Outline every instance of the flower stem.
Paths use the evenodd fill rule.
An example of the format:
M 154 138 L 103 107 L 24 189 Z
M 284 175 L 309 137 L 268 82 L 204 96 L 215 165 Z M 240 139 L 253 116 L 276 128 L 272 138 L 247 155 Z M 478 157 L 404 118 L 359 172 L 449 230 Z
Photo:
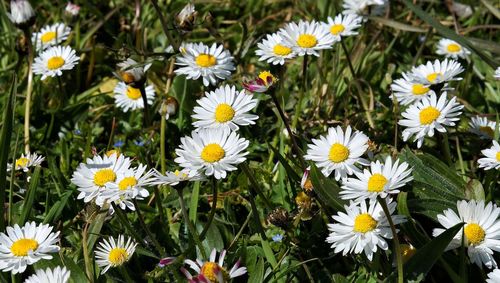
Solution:
M 145 129 L 148 125 L 149 121 L 149 107 L 147 99 L 147 97 L 145 89 L 145 84 L 141 84 L 139 88 L 141 93 L 141 95 L 143 102 L 144 106 L 143 111 L 144 109 L 143 124 L 143 125 Z
M 200 240 L 203 241 L 214 218 L 217 206 L 218 193 L 218 189 L 217 182 L 215 178 L 212 178 L 212 184 L 213 194 L 212 201 L 212 205 L 208 220 L 205 226 L 200 235 Z
M 168 22 L 168 16 L 164 16 L 161 12 L 161 10 L 158 5 L 158 1 L 156 0 L 151 0 L 152 3 L 157 13 L 159 18 L 162 25 L 163 30 L 169 42 L 172 46 L 174 50 L 174 52 L 178 52 L 179 46 L 178 42 L 175 40 L 170 32 L 167 22 Z
M 386 201 L 379 196 L 377 199 L 381 206 L 383 210 L 390 225 L 394 245 L 395 249 L 397 266 L 398 279 L 398 283 L 402 283 L 404 282 L 403 273 L 403 262 L 401 250 L 397 233 L 396 229 L 389 210 Z
M 183 196 L 183 188 L 182 188 L 177 189 L 177 190 L 182 213 L 185 223 L 187 226 L 192 236 L 195 243 L 198 247 L 203 258 L 203 259 L 207 259 L 206 253 L 204 248 L 201 242 L 198 234 L 195 227 L 194 226 L 189 219 L 189 216 L 187 211 L 185 202 Z
M 446 133 L 441 133 L 442 137 L 441 142 L 442 150 L 446 161 L 450 167 L 453 165 L 452 159 L 451 157 L 449 141 L 447 133 L 445 132 Z
M 136 199 L 133 199 L 133 203 L 139 220 L 140 224 L 146 233 L 161 256 L 165 255 L 164 254 L 164 251 L 160 244 L 151 232 L 145 223 L 145 222 Z
M 272 206 L 260 189 L 261 187 L 258 183 L 255 177 L 251 171 L 247 163 L 245 162 L 244 162 L 240 165 L 245 175 L 246 175 L 250 182 L 250 184 L 249 188 L 252 193 L 255 192 L 261 197 L 264 202 L 264 203 L 268 209 L 272 209 Z
M 28 72 L 27 89 L 27 93 L 25 103 L 24 127 L 24 137 L 25 153 L 30 152 L 30 115 L 31 101 L 31 97 L 33 86 L 33 75 L 32 64 L 34 55 L 32 42 L 31 39 L 31 35 L 27 29 L 23 29 L 24 35 L 28 43 Z
M 136 242 L 144 246 L 145 244 L 143 239 L 138 233 L 131 225 L 125 214 L 123 212 L 120 207 L 119 208 L 116 204 L 112 203 L 113 208 L 118 217 L 120 221 L 128 232 L 132 235 Z

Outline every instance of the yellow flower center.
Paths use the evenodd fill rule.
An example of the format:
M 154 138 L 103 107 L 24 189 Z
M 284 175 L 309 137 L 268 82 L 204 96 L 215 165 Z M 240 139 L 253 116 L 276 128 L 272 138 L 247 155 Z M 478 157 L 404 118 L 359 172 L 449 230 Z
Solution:
M 345 161 L 349 156 L 350 151 L 347 147 L 339 143 L 336 143 L 331 146 L 329 153 L 329 159 L 333 162 L 335 163 L 339 163 Z
M 10 249 L 13 255 L 18 257 L 27 256 L 29 251 L 33 251 L 37 249 L 38 247 L 38 243 L 37 241 L 33 239 L 21 238 L 13 243 Z
M 129 84 L 135 81 L 135 78 L 133 74 L 128 72 L 124 72 L 123 74 L 122 72 L 122 79 L 125 83 Z
M 221 272 L 223 276 L 223 282 L 228 282 L 230 278 L 229 279 L 229 275 L 225 269 L 217 264 L 218 263 L 210 262 L 205 262 L 201 268 L 200 273 L 200 274 L 204 275 L 210 282 L 219 282 L 219 275 Z
M 480 128 L 479 126 L 479 131 L 484 133 L 489 136 L 492 137 L 494 136 L 494 131 L 491 127 L 487 126 L 481 126 Z
M 56 32 L 52 31 L 50 31 L 45 33 L 41 36 L 40 40 L 41 38 L 42 43 L 47 43 L 53 40 L 56 36 Z
M 427 93 L 430 89 L 421 84 L 414 84 L 412 87 L 412 93 L 415 95 L 422 95 Z
M 205 68 L 213 66 L 217 63 L 217 61 L 215 57 L 211 55 L 207 54 L 201 54 L 196 57 L 196 64 L 201 67 Z
M 438 77 L 438 76 L 442 76 L 442 73 L 432 73 L 426 76 L 426 77 L 429 82 L 433 83 Z
M 100 187 L 103 187 L 106 183 L 110 182 L 114 182 L 116 180 L 116 176 L 115 172 L 111 169 L 102 169 L 98 171 L 97 171 L 94 176 L 94 184 Z
M 289 55 L 292 51 L 292 49 L 286 46 L 285 46 L 278 44 L 274 46 L 273 51 L 276 55 L 281 56 L 285 56 Z
M 411 246 L 407 244 L 402 244 L 401 246 L 400 244 L 402 256 L 403 258 L 403 262 L 405 263 L 416 253 L 416 249 Z
M 461 46 L 457 44 L 452 43 L 447 46 L 447 51 L 453 53 L 459 52 L 461 50 Z
M 137 185 L 137 181 L 135 177 L 126 177 L 120 181 L 118 185 L 119 189 L 121 190 L 125 190 L 129 188 L 130 187 Z
M 223 148 L 219 145 L 214 143 L 210 144 L 209 144 L 204 147 L 201 153 L 201 158 L 205 161 L 211 163 L 213 163 L 221 160 L 225 156 L 225 152 Z
M 500 150 L 498 153 L 497 151 L 496 158 L 499 163 L 500 161 Z
M 465 226 L 464 231 L 465 236 L 469 243 L 473 244 L 471 245 L 476 245 L 480 243 L 484 240 L 485 236 L 485 232 L 482 228 L 482 227 L 475 223 L 470 223 Z
M 235 114 L 235 112 L 233 108 L 229 105 L 225 103 L 221 103 L 216 107 L 215 114 L 215 120 L 220 123 L 224 123 L 232 120 Z
M 22 158 L 17 159 L 15 163 L 15 167 L 17 168 L 21 167 L 22 168 L 27 167 L 28 163 L 29 163 L 29 159 L 24 157 L 20 157 Z
M 368 181 L 368 191 L 371 192 L 379 192 L 383 191 L 385 185 L 387 184 L 388 180 L 382 174 L 376 173 L 371 176 Z
M 116 149 L 111 149 L 113 150 L 110 150 L 105 153 L 106 155 L 106 156 L 110 157 L 114 154 L 117 154 L 118 157 L 120 153 L 120 151 Z
M 302 34 L 298 36 L 297 43 L 300 47 L 305 48 L 311 48 L 317 45 L 317 40 L 315 36 L 308 34 Z
M 420 111 L 420 115 L 419 113 L 420 120 L 420 123 L 423 125 L 428 125 L 435 121 L 440 115 L 441 114 L 439 110 L 434 107 L 430 106 Z
M 47 63 L 47 68 L 50 70 L 54 70 L 59 68 L 63 66 L 65 62 L 65 61 L 62 57 L 58 56 L 54 56 L 49 59 Z
M 345 30 L 345 29 L 344 25 L 340 24 L 335 24 L 331 26 L 330 29 L 331 34 L 336 35 L 337 35 Z
M 271 78 L 272 82 L 273 83 L 277 81 L 276 77 L 273 76 L 271 72 L 267 71 L 264 71 L 259 73 L 259 78 L 263 80 L 266 86 L 267 84 L 268 77 L 269 78 Z
M 113 248 L 109 253 L 108 259 L 110 263 L 114 266 L 118 266 L 123 264 L 123 263 L 127 261 L 128 257 L 128 253 L 127 253 L 126 249 L 122 248 Z
M 127 87 L 127 91 L 126 93 L 127 97 L 133 100 L 137 100 L 137 99 L 141 98 L 141 94 L 140 89 L 132 87 L 133 86 L 129 86 Z
M 371 231 L 375 229 L 377 225 L 377 221 L 369 214 L 367 213 L 366 213 L 358 215 L 355 219 L 354 227 L 353 229 L 355 232 L 366 233 Z

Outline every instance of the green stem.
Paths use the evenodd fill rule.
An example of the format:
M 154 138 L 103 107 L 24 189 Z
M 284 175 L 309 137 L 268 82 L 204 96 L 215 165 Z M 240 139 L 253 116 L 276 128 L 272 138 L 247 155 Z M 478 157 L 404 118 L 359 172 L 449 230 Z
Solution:
M 24 35 L 28 43 L 28 74 L 27 89 L 27 93 L 25 103 L 24 129 L 24 139 L 25 151 L 26 153 L 30 151 L 30 145 L 29 147 L 30 139 L 30 117 L 31 101 L 31 97 L 33 86 L 33 75 L 32 64 L 34 56 L 33 47 L 31 40 L 31 35 L 27 29 L 24 29 Z
M 119 270 L 122 275 L 127 283 L 132 283 L 136 281 L 133 280 L 132 279 L 128 273 L 127 268 L 124 266 L 122 264 L 119 268 Z
M 12 225 L 12 217 L 13 211 L 12 207 L 13 203 L 13 195 L 15 176 L 15 171 L 16 173 L 15 166 L 15 161 L 13 161 L 11 172 L 9 188 L 9 197 L 8 216 L 8 221 L 9 225 Z M 19 138 L 19 132 L 17 132 L 16 137 L 16 141 L 14 149 L 14 156 L 17 152 L 17 150 Z
M 152 3 L 160 20 L 163 30 L 170 44 L 173 46 L 174 52 L 178 52 L 179 46 L 178 42 L 174 39 L 169 30 L 167 22 L 168 22 L 168 18 L 167 16 L 163 16 L 160 8 L 159 8 L 157 0 L 151 0 Z
M 264 203 L 268 209 L 272 209 L 272 206 L 260 189 L 261 187 L 258 183 L 255 177 L 251 171 L 247 163 L 243 162 L 240 166 L 241 166 L 242 170 L 249 180 L 251 184 L 250 184 L 249 188 L 252 194 L 255 190 L 260 197 L 261 197 L 264 202 Z
M 166 169 L 166 156 L 165 158 L 166 152 L 166 148 L 165 144 L 166 136 L 166 122 L 167 122 L 164 115 L 161 116 L 160 135 L 160 155 L 161 169 L 161 173 L 165 175 Z
M 446 133 L 442 133 L 442 138 L 441 143 L 444 156 L 446 160 L 446 161 L 450 167 L 453 166 L 452 158 L 451 157 L 449 141 L 447 133 L 445 132 Z
M 138 204 L 136 200 L 137 199 L 133 199 L 133 203 L 139 220 L 140 224 L 146 233 L 153 243 L 153 244 L 159 253 L 159 254 L 163 256 L 164 255 L 164 251 L 160 244 L 151 232 L 145 223 L 143 216 L 141 212 Z
M 126 216 L 121 209 L 121 208 L 116 205 L 117 204 L 112 203 L 114 210 L 120 221 L 124 226 L 126 230 L 130 233 L 137 243 L 142 245 L 145 246 L 144 240 L 143 239 L 131 225 L 128 220 Z
M 295 115 L 292 122 L 292 128 L 296 128 L 299 118 L 300 114 L 302 110 L 302 105 L 303 101 L 306 91 L 307 77 L 308 57 L 306 54 L 303 58 L 302 75 L 302 79 L 301 90 L 295 111 Z
M 378 202 L 379 202 L 383 210 L 390 225 L 391 230 L 393 238 L 393 242 L 394 244 L 396 257 L 397 267 L 398 279 L 398 283 L 402 283 L 404 282 L 403 267 L 403 260 L 401 250 L 397 233 L 395 226 L 388 208 L 386 201 L 379 196 L 378 198 Z
M 204 248 L 201 242 L 198 234 L 195 227 L 194 226 L 189 219 L 189 215 L 188 214 L 183 196 L 183 188 L 178 188 L 180 189 L 177 189 L 182 214 L 185 222 L 192 236 L 195 243 L 198 247 L 203 258 L 203 259 L 207 259 L 207 256 Z
M 139 88 L 141 93 L 141 95 L 143 102 L 144 106 L 143 111 L 144 114 L 143 119 L 143 127 L 145 128 L 148 126 L 149 122 L 149 107 L 147 99 L 147 97 L 145 89 L 145 84 L 141 84 Z
M 212 201 L 212 205 L 208 220 L 200 235 L 200 240 L 203 241 L 214 218 L 216 212 L 217 204 L 218 193 L 217 182 L 215 178 L 212 178 L 212 184 L 213 194 Z

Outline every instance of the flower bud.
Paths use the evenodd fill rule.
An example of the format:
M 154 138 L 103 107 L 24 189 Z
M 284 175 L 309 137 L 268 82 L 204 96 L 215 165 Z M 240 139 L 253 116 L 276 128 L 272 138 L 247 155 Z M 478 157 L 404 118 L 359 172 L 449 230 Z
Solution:
M 18 27 L 24 29 L 30 26 L 34 23 L 35 17 L 35 12 L 32 7 L 28 0 L 11 0 L 10 5 L 11 12 L 7 14 L 12 23 Z

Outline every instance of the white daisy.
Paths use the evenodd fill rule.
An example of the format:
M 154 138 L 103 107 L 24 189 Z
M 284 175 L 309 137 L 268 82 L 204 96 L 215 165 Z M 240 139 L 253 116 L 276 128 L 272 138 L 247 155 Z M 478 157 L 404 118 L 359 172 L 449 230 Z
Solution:
M 104 239 L 100 242 L 95 252 L 96 258 L 96 262 L 99 267 L 103 268 L 101 274 L 105 274 L 110 267 L 117 267 L 121 266 L 131 258 L 135 251 L 137 244 L 129 237 L 125 243 L 125 239 L 124 235 L 120 235 L 116 241 L 113 237 L 109 237 L 108 240 Z
M 222 45 L 219 46 L 215 43 L 210 47 L 202 43 L 196 43 L 192 44 L 187 44 L 181 48 L 181 52 L 176 61 L 176 65 L 182 66 L 174 71 L 175 73 L 181 75 L 186 75 L 188 79 L 196 80 L 202 76 L 204 86 L 215 85 L 218 80 L 225 80 L 231 77 L 231 72 L 235 70 L 234 59 L 229 51 L 224 49 Z
M 54 23 L 56 24 L 46 26 L 41 29 L 40 32 L 33 33 L 32 40 L 34 44 L 37 51 L 43 50 L 49 47 L 59 45 L 63 43 L 68 37 L 71 32 L 71 28 L 67 26 L 63 23 Z
M 263 93 L 265 92 L 275 84 L 278 80 L 270 71 L 264 71 L 259 73 L 258 77 L 253 80 L 244 82 L 242 82 L 243 87 L 247 90 L 252 93 Z
M 365 14 L 367 9 L 371 6 L 381 6 L 386 4 L 386 1 L 382 0 L 344 0 L 342 5 L 344 9 L 345 10 L 341 13 L 348 14 Z
M 333 19 L 329 16 L 326 23 L 324 23 L 326 29 L 330 31 L 330 33 L 334 36 L 336 41 L 340 41 L 342 36 L 343 37 L 355 35 L 359 33 L 355 30 L 360 27 L 363 19 L 359 16 L 355 14 L 339 14 Z
M 482 153 L 485 157 L 481 158 L 478 160 L 479 166 L 479 168 L 484 168 L 484 170 L 499 169 L 500 169 L 500 146 L 498 142 L 494 140 L 493 139 L 493 144 L 491 148 L 485 149 L 481 151 Z
M 22 170 L 26 173 L 28 171 L 30 167 L 34 167 L 38 166 L 43 162 L 45 158 L 35 153 L 29 153 L 29 152 L 25 154 L 27 155 L 21 154 L 20 158 L 16 159 L 14 164 L 7 164 L 7 171 L 11 171 L 13 166 L 15 170 Z
M 352 199 L 356 202 L 360 202 L 369 199 L 373 201 L 376 201 L 377 196 L 384 198 L 391 194 L 395 194 L 399 193 L 399 188 L 403 187 L 408 182 L 414 179 L 411 175 L 412 170 L 406 162 L 399 163 L 399 159 L 393 163 L 392 158 L 388 156 L 383 165 L 380 161 L 372 162 L 370 166 L 370 170 L 366 169 L 362 172 L 354 172 L 356 178 L 349 177 L 343 182 L 342 189 L 343 189 L 340 193 L 342 199 Z
M 258 100 L 253 98 L 253 94 L 247 94 L 244 90 L 240 91 L 237 91 L 235 86 L 224 85 L 218 88 L 213 91 L 205 93 L 205 97 L 197 100 L 197 106 L 194 107 L 194 114 L 191 116 L 198 121 L 193 122 L 193 126 L 199 129 L 208 128 L 217 128 L 237 131 L 240 126 L 253 125 L 258 118 L 257 115 L 247 113 L 252 110 L 257 106 Z
M 408 74 L 412 79 L 415 82 L 425 85 L 435 85 L 455 80 L 461 80 L 462 78 L 456 76 L 464 71 L 464 70 L 460 63 L 453 60 L 446 59 L 443 61 L 435 60 L 434 63 L 428 61 L 425 65 L 423 64 L 412 68 L 412 71 Z
M 287 24 L 284 28 L 280 29 L 279 33 L 283 40 L 285 46 L 290 46 L 294 52 L 300 56 L 311 55 L 319 56 L 318 50 L 331 49 L 333 43 L 337 41 L 335 38 L 325 26 L 315 21 L 308 22 L 300 20 L 298 24 L 294 22 Z
M 464 222 L 464 227 L 455 236 L 448 246 L 447 250 L 455 249 L 461 247 L 463 242 L 467 247 L 467 251 L 471 262 L 477 264 L 480 268 L 483 263 L 489 268 L 497 268 L 497 264 L 493 257 L 493 251 L 500 251 L 500 221 L 497 220 L 500 213 L 500 208 L 491 202 L 485 205 L 484 201 L 477 201 L 473 200 L 469 201 L 462 200 L 457 202 L 457 208 L 458 214 L 452 209 L 447 209 L 437 216 L 438 221 L 445 229 L 439 228 L 433 229 L 433 236 L 435 237 L 457 224 Z M 462 240 L 462 235 L 465 235 L 465 239 Z
M 12 23 L 19 26 L 27 24 L 32 20 L 33 20 L 35 16 L 35 12 L 29 2 L 30 1 L 24 0 L 11 0 L 10 3 L 10 8 L 11 12 L 7 14 L 8 18 L 10 19 Z
M 332 127 L 328 129 L 328 134 L 317 139 L 312 139 L 313 144 L 308 144 L 307 154 L 303 158 L 314 161 L 319 168 L 322 168 L 323 175 L 328 176 L 335 170 L 335 179 L 339 180 L 350 175 L 359 170 L 355 164 L 368 165 L 368 161 L 360 157 L 365 153 L 368 148 L 368 137 L 363 133 L 356 130 L 353 134 L 350 126 L 347 127 L 345 133 L 339 125 L 335 128 Z
M 185 264 L 190 265 L 188 266 L 198 274 L 194 276 L 198 281 L 189 281 L 192 282 L 210 282 L 214 283 L 219 282 L 228 282 L 232 279 L 243 275 L 248 272 L 246 267 L 240 267 L 240 260 L 237 261 L 229 271 L 224 265 L 224 261 L 226 253 L 226 250 L 223 250 L 220 254 L 217 262 L 217 253 L 216 249 L 213 249 L 210 255 L 209 261 L 205 262 L 200 259 L 196 259 L 196 261 L 190 260 L 189 259 L 185 260 Z M 193 276 L 185 269 L 182 269 L 183 272 L 189 280 L 192 280 Z
M 24 283 L 65 283 L 69 281 L 70 275 L 70 271 L 64 267 L 58 266 L 53 269 L 48 268 L 44 270 L 40 269 L 36 270 L 35 274 L 32 275 L 25 280 Z
M 255 52 L 257 56 L 260 56 L 259 61 L 265 61 L 274 65 L 285 65 L 285 60 L 295 58 L 296 54 L 291 47 L 284 42 L 282 38 L 277 32 L 273 34 L 268 34 L 262 41 L 257 44 L 258 49 Z
M 495 269 L 489 273 L 488 274 L 488 279 L 485 281 L 488 283 L 499 283 L 500 281 L 500 269 Z
M 42 80 L 44 80 L 48 77 L 62 76 L 62 71 L 66 70 L 70 70 L 74 68 L 74 66 L 78 64 L 80 57 L 76 56 L 75 51 L 71 47 L 67 46 L 64 47 L 60 46 L 55 46 L 49 48 L 42 52 L 39 56 L 35 58 L 33 65 L 33 73 L 38 75 L 42 75 Z
M 127 58 L 126 60 L 116 64 L 119 69 L 122 80 L 127 84 L 137 83 L 145 80 L 145 74 L 152 64 L 150 63 L 141 64 L 131 58 Z
M 22 273 L 26 270 L 27 265 L 31 265 L 42 259 L 50 260 L 53 256 L 49 253 L 57 253 L 60 248 L 55 244 L 58 240 L 59 231 L 55 233 L 51 232 L 53 228 L 47 224 L 40 224 L 37 226 L 35 222 L 26 222 L 22 228 L 17 223 L 12 227 L 6 227 L 6 233 L 0 233 L 0 270 L 4 272 L 11 271 L 13 274 Z
M 462 46 L 456 42 L 452 40 L 444 38 L 441 38 L 437 44 L 436 49 L 436 53 L 440 55 L 443 55 L 448 58 L 454 58 L 452 59 L 462 58 L 466 58 L 470 53 L 470 51 Z
M 144 101 L 143 101 L 140 89 L 122 82 L 118 82 L 114 89 L 114 96 L 116 105 L 120 108 L 125 112 L 128 112 L 128 110 L 133 110 L 140 109 L 144 108 Z M 155 91 L 153 86 L 150 85 L 145 87 L 145 89 L 148 105 L 152 105 L 155 97 Z
M 499 67 L 495 70 L 494 74 L 494 78 L 497 80 L 500 80 L 500 67 Z
M 68 2 L 65 8 L 65 13 L 69 14 L 69 15 L 73 16 L 73 17 L 78 15 L 81 7 L 80 6 L 70 2 Z
M 407 105 L 412 104 L 419 101 L 424 97 L 429 95 L 432 91 L 428 85 L 420 84 L 422 83 L 413 82 L 411 78 L 405 73 L 402 74 L 403 77 L 394 81 L 391 85 L 392 95 L 391 93 L 390 99 L 395 98 L 399 103 L 403 105 Z
M 148 166 L 141 164 L 136 168 L 130 168 L 119 172 L 116 178 L 116 182 L 109 182 L 105 185 L 106 189 L 102 190 L 102 192 L 96 199 L 96 204 L 102 207 L 106 202 L 110 203 L 113 202 L 118 205 L 124 210 L 128 208 L 131 210 L 135 211 L 135 207 L 132 201 L 133 199 L 142 200 L 149 196 L 149 192 L 145 187 L 150 186 L 155 179 L 153 170 L 146 171 L 147 167 Z
M 496 123 L 497 122 L 488 120 L 486 117 L 477 116 L 473 117 L 469 123 L 470 128 L 469 131 L 481 137 L 481 139 L 491 139 L 494 137 L 494 133 L 496 128 Z
M 154 171 L 155 180 L 151 183 L 154 185 L 168 185 L 173 186 L 177 185 L 182 182 L 189 181 L 198 181 L 205 180 L 205 176 L 198 171 L 190 172 L 192 171 L 186 168 L 185 169 L 172 171 L 167 171 L 163 176 L 159 171 L 155 170 Z
M 245 151 L 249 144 L 249 141 L 240 137 L 238 133 L 226 130 L 218 129 L 202 129 L 196 132 L 192 132 L 191 138 L 189 136 L 181 138 L 181 145 L 175 151 L 178 156 L 175 160 L 181 167 L 190 169 L 190 177 L 195 175 L 198 170 L 204 172 L 206 176 L 213 176 L 217 179 L 221 179 L 226 177 L 228 171 L 232 171 L 237 170 L 237 165 L 246 160 L 247 151 Z
M 100 195 L 106 187 L 107 183 L 112 182 L 116 182 L 117 176 L 130 167 L 130 159 L 125 157 L 123 154 L 114 153 L 109 156 L 105 154 L 102 157 L 97 155 L 91 159 L 87 158 L 86 163 L 81 163 L 74 172 L 71 181 L 77 186 L 80 193 L 77 197 L 77 199 L 84 199 L 84 202 L 89 202 Z
M 345 256 L 349 253 L 359 254 L 364 252 L 370 262 L 375 252 L 380 248 L 383 250 L 388 250 L 388 245 L 385 239 L 392 239 L 393 235 L 387 218 L 379 202 L 373 201 L 368 204 L 364 201 L 358 204 L 351 203 L 349 206 L 344 206 L 346 212 L 338 212 L 338 214 L 332 217 L 336 223 L 328 224 L 328 228 L 330 233 L 325 242 L 331 243 L 335 253 L 341 253 Z M 392 220 L 395 225 L 405 222 L 404 216 L 398 215 L 393 215 L 397 205 L 387 197 L 386 201 Z
M 403 130 L 403 140 L 406 141 L 415 134 L 414 141 L 418 142 L 416 147 L 421 148 L 425 136 L 433 137 L 434 133 L 434 129 L 442 133 L 446 132 L 445 126 L 454 126 L 456 121 L 460 120 L 459 116 L 462 112 L 463 105 L 456 102 L 456 97 L 454 97 L 448 102 L 445 91 L 438 100 L 435 94 L 432 92 L 429 97 L 425 97 L 417 103 L 409 106 L 402 115 L 405 119 L 400 120 L 398 124 L 407 128 Z

